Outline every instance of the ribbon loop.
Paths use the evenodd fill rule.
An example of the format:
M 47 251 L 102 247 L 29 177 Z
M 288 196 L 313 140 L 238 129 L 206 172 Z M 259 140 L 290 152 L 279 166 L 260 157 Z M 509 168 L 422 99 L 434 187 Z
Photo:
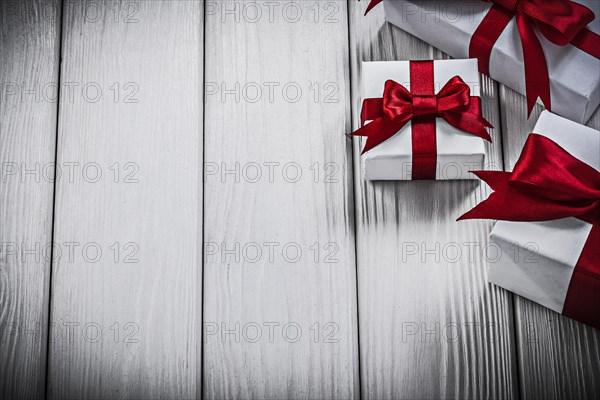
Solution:
M 528 111 L 529 115 L 539 97 L 547 109 L 551 110 L 550 78 L 543 48 L 535 31 L 534 26 L 547 40 L 556 45 L 563 46 L 570 43 L 595 57 L 600 59 L 600 36 L 585 27 L 595 19 L 594 13 L 586 7 L 578 3 L 568 0 L 483 0 L 494 4 L 472 36 L 469 49 L 470 57 L 478 58 L 481 72 L 489 75 L 489 64 L 492 48 L 512 18 L 516 17 L 523 53 Z
M 573 1 L 567 0 L 519 0 L 519 11 L 527 15 L 543 36 L 556 45 L 563 46 L 569 43 L 595 19 L 594 13 L 586 7 Z
M 590 9 L 583 5 L 570 0 L 491 0 L 492 3 L 514 14 L 521 14 L 526 15 L 529 19 L 531 24 L 535 25 L 543 36 L 556 45 L 563 46 L 569 43 L 595 19 L 594 13 Z
M 438 112 L 442 113 L 450 111 L 463 111 L 469 108 L 471 101 L 477 97 L 470 96 L 470 87 L 458 76 L 454 76 L 444 86 L 437 95 L 438 99 Z
M 570 217 L 576 217 L 592 224 L 600 224 L 600 172 L 573 156 L 549 138 L 533 133 L 528 138 L 521 155 L 512 173 L 492 171 L 480 171 L 475 174 L 490 185 L 494 191 L 489 198 L 458 219 L 469 219 L 476 218 L 515 221 L 544 221 Z
M 392 120 L 397 123 L 401 123 L 406 118 L 410 118 L 412 111 L 412 94 L 402 85 L 392 80 L 387 80 L 384 86 L 383 107 L 384 113 Z
M 559 202 L 575 202 L 579 204 L 590 204 L 600 200 L 600 174 L 586 164 L 579 161 L 554 142 L 540 135 L 533 134 L 531 139 L 526 142 L 522 154 L 513 171 L 509 183 L 513 187 L 536 196 Z

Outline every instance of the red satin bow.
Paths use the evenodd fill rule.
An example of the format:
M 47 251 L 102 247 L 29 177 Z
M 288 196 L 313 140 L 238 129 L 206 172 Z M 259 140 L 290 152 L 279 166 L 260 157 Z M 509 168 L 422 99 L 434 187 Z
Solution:
M 524 64 L 528 110 L 529 115 L 539 97 L 547 109 L 551 110 L 550 81 L 547 64 L 542 46 L 535 32 L 534 27 L 547 39 L 554 44 L 562 46 L 570 43 L 595 57 L 600 59 L 600 36 L 585 28 L 595 17 L 593 12 L 581 4 L 567 0 L 482 0 L 494 4 L 474 33 L 470 42 L 469 55 L 474 58 L 478 58 L 480 71 L 489 75 L 489 65 L 490 57 L 493 46 L 512 18 L 515 17 L 520 35 L 524 58 Z
M 494 219 L 512 221 L 544 221 L 570 217 L 576 217 L 593 225 L 575 266 L 564 301 L 562 314 L 600 329 L 600 310 L 597 306 L 600 302 L 600 258 L 598 250 L 600 243 L 600 173 L 592 167 L 576 158 L 550 139 L 536 134 L 531 134 L 528 138 L 521 156 L 512 173 L 496 171 L 480 171 L 475 174 L 489 184 L 494 191 L 488 198 L 458 219 Z
M 403 85 L 389 79 L 385 84 L 383 98 L 364 99 L 361 117 L 362 127 L 351 135 L 356 136 L 367 136 L 367 141 L 363 150 L 363 154 L 393 136 L 412 119 L 441 117 L 451 125 L 458 129 L 490 141 L 491 138 L 485 128 L 492 128 L 491 124 L 480 115 L 479 97 L 470 97 L 470 88 L 459 76 L 455 76 L 441 89 L 437 95 L 416 95 L 411 93 Z M 365 126 L 365 120 L 374 120 Z
M 512 221 L 543 221 L 571 217 L 576 217 L 592 224 L 600 224 L 600 173 L 592 167 L 574 157 L 553 141 L 539 134 L 530 134 L 521 155 L 512 173 L 499 171 L 477 171 L 476 175 L 490 185 L 494 191 L 488 198 L 458 219 L 494 219 Z

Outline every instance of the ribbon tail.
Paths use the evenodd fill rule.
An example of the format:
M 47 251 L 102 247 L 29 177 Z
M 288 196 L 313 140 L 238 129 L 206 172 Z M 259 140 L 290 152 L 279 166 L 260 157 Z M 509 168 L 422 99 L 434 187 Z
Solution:
M 489 11 L 475 31 L 471 39 L 469 46 L 469 58 L 478 58 L 479 71 L 489 76 L 489 65 L 492 50 L 496 42 L 514 15 L 512 12 L 497 4 L 493 4 Z
M 366 15 L 376 6 L 384 0 L 371 0 L 371 1 L 368 6 L 364 14 L 365 15 Z
M 407 123 L 408 119 L 399 123 L 394 122 L 386 117 L 382 117 L 373 121 L 352 133 L 352 136 L 366 136 L 367 140 L 365 146 L 362 151 L 361 155 L 365 153 L 393 136 Z
M 460 130 L 471 134 L 477 136 L 490 142 L 492 142 L 491 135 L 487 132 L 486 128 L 493 128 L 493 126 L 484 118 L 479 114 L 470 112 L 460 113 L 453 113 L 447 112 L 442 116 L 444 120 L 454 127 Z
M 550 81 L 547 64 L 542 46 L 534 30 L 531 22 L 525 14 L 517 13 L 516 19 L 518 28 L 521 38 L 521 42 L 523 51 L 528 112 L 528 116 L 530 115 L 538 98 L 539 97 L 547 110 L 551 111 Z
M 581 50 L 589 54 L 598 59 L 600 59 L 600 35 L 588 29 L 584 29 L 572 40 L 571 44 L 575 46 Z
M 502 171 L 473 171 L 473 173 L 490 186 L 495 191 L 488 198 L 480 203 L 471 210 L 459 217 L 457 221 L 469 219 L 497 219 L 497 210 L 502 209 L 506 204 L 506 199 L 501 194 L 507 188 L 511 173 Z
M 507 185 L 511 174 L 510 172 L 498 171 L 472 171 L 472 173 L 486 183 L 492 190 L 496 191 L 501 189 Z

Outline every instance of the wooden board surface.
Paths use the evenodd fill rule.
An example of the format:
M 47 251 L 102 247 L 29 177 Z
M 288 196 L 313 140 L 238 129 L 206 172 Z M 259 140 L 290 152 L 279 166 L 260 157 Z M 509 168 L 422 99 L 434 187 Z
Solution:
M 48 315 L 48 293 L 50 272 L 52 212 L 57 109 L 58 52 L 60 28 L 60 18 L 56 1 L 27 0 L 20 2 L 0 2 L 0 398 L 38 398 L 43 396 L 45 383 Z
M 486 282 L 487 240 L 492 223 L 484 221 L 454 222 L 457 217 L 488 196 L 490 188 L 477 182 L 364 182 L 359 140 L 349 141 L 343 135 L 359 125 L 361 61 L 445 58 L 444 54 L 385 22 L 381 5 L 364 18 L 367 1 L 278 2 L 116 1 L 31 0 L 0 2 L 0 168 L 0 398 L 66 398 L 287 398 L 316 399 L 513 398 L 584 399 L 600 397 L 600 333 Z M 493 145 L 487 145 L 487 167 L 510 170 L 541 110 L 526 120 L 524 97 L 483 77 L 484 115 L 494 124 Z M 55 217 L 53 221 L 54 160 L 57 164 Z M 587 125 L 600 128 L 599 111 Z M 60 103 L 53 101 L 60 87 Z
M 558 399 L 591 399 L 600 397 L 600 331 L 569 319 L 524 298 L 515 295 L 515 312 L 518 336 L 517 341 L 519 359 L 521 391 L 523 398 Z M 504 154 L 506 170 L 512 170 L 519 157 L 527 136 L 531 133 L 542 109 L 538 105 L 528 120 L 526 116 L 525 97 L 508 88 L 502 86 L 500 100 L 503 123 Z M 587 125 L 600 130 L 600 110 L 596 110 Z
M 202 139 L 203 3 L 198 1 L 96 2 L 65 3 L 64 8 L 58 154 L 57 165 L 72 166 L 73 173 L 57 183 L 55 241 L 63 250 L 63 255 L 53 266 L 50 320 L 56 328 L 51 331 L 48 398 L 193 398 L 200 394 L 196 379 L 201 373 L 196 361 L 199 352 L 201 279 Z
M 512 307 L 510 294 L 486 282 L 485 250 L 491 223 L 486 221 L 455 222 L 456 218 L 486 197 L 490 190 L 476 182 L 367 182 L 363 179 L 359 140 L 355 139 L 354 146 L 360 334 L 361 344 L 361 384 L 363 397 L 377 399 L 450 398 L 512 398 L 517 396 L 517 390 Z M 383 7 L 375 8 L 366 19 L 362 14 L 367 4 L 352 2 L 350 17 L 351 56 L 354 127 L 358 127 L 360 104 L 360 61 L 425 59 L 440 58 L 443 54 L 397 28 L 383 22 Z M 497 128 L 500 123 L 497 102 L 497 86 L 488 78 L 482 80 L 484 115 Z M 502 166 L 500 128 L 491 132 L 495 144 L 487 147 L 487 164 Z
M 206 41 L 205 196 L 204 397 L 210 399 L 252 398 L 349 399 L 358 397 L 358 350 L 356 310 L 356 283 L 350 146 L 344 135 L 349 129 L 349 118 L 347 9 L 345 2 L 274 2 L 272 14 L 262 2 L 245 8 L 242 2 L 221 1 L 206 5 Z

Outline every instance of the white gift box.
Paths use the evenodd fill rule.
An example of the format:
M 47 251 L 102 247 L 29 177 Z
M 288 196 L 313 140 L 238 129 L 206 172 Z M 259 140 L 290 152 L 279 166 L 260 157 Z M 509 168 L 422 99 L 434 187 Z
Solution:
M 540 222 L 525 222 L 497 221 L 490 234 L 490 242 L 496 244 L 501 251 L 499 256 L 490 255 L 489 259 L 488 281 L 538 303 L 557 312 L 562 313 L 567 293 L 573 272 L 593 225 L 576 218 L 563 219 Z M 600 132 L 544 111 L 537 122 L 533 132 L 551 139 L 575 157 L 600 171 Z
M 449 124 L 441 118 L 436 118 L 436 131 L 437 151 L 436 180 L 473 179 L 477 178 L 468 171 L 483 169 L 485 155 L 485 146 L 482 138 L 461 131 Z M 411 122 L 408 123 L 392 137 L 365 153 L 363 159 L 365 180 L 411 180 L 412 172 L 412 133 Z M 384 89 L 384 85 L 387 80 L 393 80 L 410 89 L 410 61 L 394 61 L 392 62 L 362 62 L 362 99 L 371 98 L 382 98 Z M 452 78 L 458 74 L 470 88 L 472 96 L 480 96 L 480 79 L 476 58 L 466 60 L 434 60 L 434 69 L 435 95 Z
M 386 20 L 456 58 L 468 58 L 471 37 L 493 4 L 481 1 L 409 1 L 383 0 Z M 545 54 L 549 70 L 552 108 L 553 112 L 577 122 L 584 123 L 588 120 L 600 103 L 600 60 L 571 45 L 557 46 L 538 34 Z M 513 18 L 495 44 L 490 57 L 490 77 L 525 95 L 525 77 L 521 41 L 515 18 Z M 592 0 L 577 0 L 577 2 L 591 9 L 597 17 L 587 28 L 597 33 L 600 32 L 600 2 Z M 523 109 L 527 109 L 525 97 L 523 98 Z

